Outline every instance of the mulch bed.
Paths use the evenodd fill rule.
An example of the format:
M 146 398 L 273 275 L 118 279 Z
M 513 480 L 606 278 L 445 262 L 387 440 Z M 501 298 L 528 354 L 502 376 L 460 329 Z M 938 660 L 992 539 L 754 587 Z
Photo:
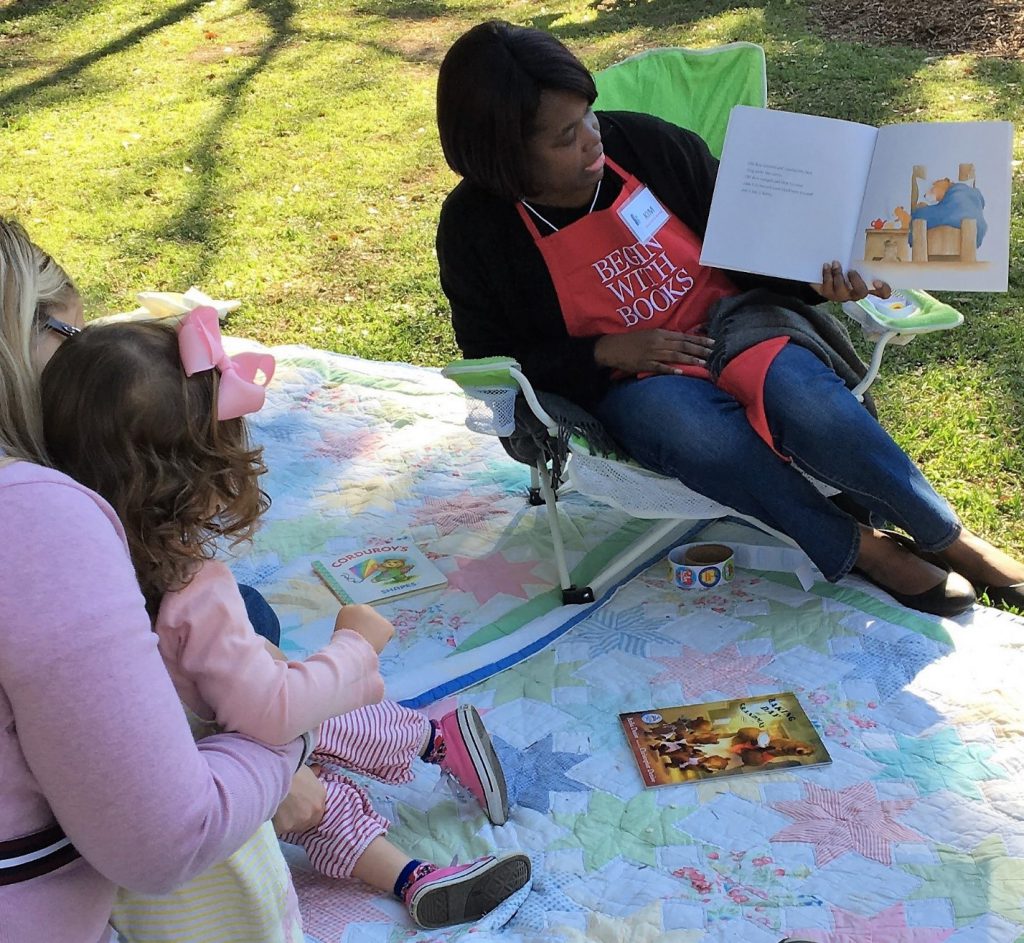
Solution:
M 970 53 L 1008 58 L 1024 58 L 1024 0 L 964 0 L 954 3 L 949 0 L 818 0 L 811 9 L 817 20 L 817 30 L 833 38 L 865 42 L 906 45 L 944 53 Z

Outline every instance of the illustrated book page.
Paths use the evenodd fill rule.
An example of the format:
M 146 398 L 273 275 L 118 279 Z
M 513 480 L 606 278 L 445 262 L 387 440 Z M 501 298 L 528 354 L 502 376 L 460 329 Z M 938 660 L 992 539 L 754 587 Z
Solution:
M 879 130 L 856 230 L 849 267 L 859 271 L 866 280 L 881 279 L 896 287 L 974 291 L 1006 291 L 1008 282 L 1013 126 L 1007 122 L 889 124 Z

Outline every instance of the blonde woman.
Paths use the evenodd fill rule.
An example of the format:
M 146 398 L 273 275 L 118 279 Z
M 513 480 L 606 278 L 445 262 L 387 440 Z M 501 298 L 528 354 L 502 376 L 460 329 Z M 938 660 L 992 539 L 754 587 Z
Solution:
M 305 752 L 301 739 L 275 749 L 237 735 L 212 736 L 197 747 L 159 654 L 120 526 L 106 501 L 48 466 L 42 436 L 38 375 L 60 344 L 82 326 L 82 303 L 72 281 L 53 259 L 31 242 L 20 225 L 0 218 L 0 535 L 0 875 L 0 940 L 21 943 L 102 943 L 110 938 L 108 921 L 117 885 L 155 894 L 170 890 L 237 850 L 277 809 Z

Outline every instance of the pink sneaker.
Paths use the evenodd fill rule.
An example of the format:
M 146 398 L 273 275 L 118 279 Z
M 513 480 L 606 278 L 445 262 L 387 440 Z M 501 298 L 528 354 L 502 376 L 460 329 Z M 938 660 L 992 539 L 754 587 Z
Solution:
M 521 852 L 500 856 L 485 856 L 470 863 L 433 870 L 409 886 L 404 893 L 404 901 L 414 922 L 423 929 L 434 929 L 477 920 L 492 910 L 525 885 L 531 877 L 531 860 Z
M 476 709 L 470 705 L 461 705 L 454 711 L 447 714 L 438 722 L 444 741 L 444 754 L 439 763 L 442 770 L 452 776 L 475 797 L 493 824 L 502 825 L 508 820 L 509 810 L 505 778 L 490 738 Z

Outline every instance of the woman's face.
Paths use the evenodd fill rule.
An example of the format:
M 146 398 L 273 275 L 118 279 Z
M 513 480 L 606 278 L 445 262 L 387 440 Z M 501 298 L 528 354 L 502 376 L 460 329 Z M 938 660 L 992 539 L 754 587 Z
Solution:
M 598 120 L 586 99 L 573 92 L 545 90 L 541 95 L 536 121 L 536 132 L 526 141 L 531 175 L 536 192 L 528 195 L 529 199 L 546 205 L 571 207 L 586 205 L 593 196 L 595 186 L 602 177 L 605 163 Z
M 37 335 L 33 350 L 33 356 L 36 368 L 40 373 L 66 337 L 53 330 L 45 328 Z M 76 295 L 73 301 L 60 311 L 54 313 L 54 317 L 76 328 L 82 328 L 84 324 L 83 304 L 80 298 Z

